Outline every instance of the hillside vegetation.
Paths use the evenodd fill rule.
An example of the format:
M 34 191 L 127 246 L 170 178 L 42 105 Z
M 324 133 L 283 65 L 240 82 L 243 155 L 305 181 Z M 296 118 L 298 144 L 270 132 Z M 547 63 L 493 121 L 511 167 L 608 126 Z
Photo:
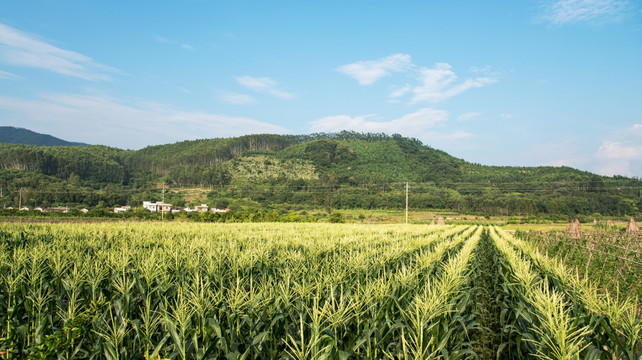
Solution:
M 161 183 L 174 190 L 166 194 L 166 200 L 178 206 L 186 205 L 180 189 L 194 188 L 207 189 L 210 206 L 222 201 L 232 207 L 241 202 L 262 208 L 273 208 L 277 206 L 322 207 L 328 210 L 346 208 L 402 208 L 405 204 L 405 181 L 410 183 L 412 209 L 437 208 L 484 214 L 528 216 L 542 214 L 560 217 L 582 215 L 636 216 L 642 208 L 642 180 L 623 177 L 605 177 L 566 167 L 495 167 L 470 163 L 425 145 L 417 140 L 394 135 L 343 132 L 334 134 L 290 135 L 253 135 L 231 138 L 185 141 L 172 144 L 151 146 L 138 150 L 125 150 L 103 146 L 55 147 L 9 144 L 0 144 L 0 184 L 3 190 L 0 206 L 17 206 L 20 199 L 25 206 L 63 205 L 88 207 L 122 205 L 139 206 L 142 200 L 161 200 Z
M 0 143 L 9 143 L 48 146 L 78 146 L 87 145 L 87 144 L 76 142 L 71 142 L 60 139 L 50 135 L 37 133 L 27 129 L 8 126 L 0 126 Z

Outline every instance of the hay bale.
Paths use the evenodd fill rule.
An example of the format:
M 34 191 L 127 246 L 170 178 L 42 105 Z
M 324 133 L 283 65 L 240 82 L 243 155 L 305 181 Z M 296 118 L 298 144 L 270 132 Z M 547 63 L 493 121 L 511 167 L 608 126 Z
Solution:
M 626 232 L 629 233 L 634 233 L 636 234 L 640 232 L 640 230 L 638 226 L 633 218 L 630 218 L 630 220 L 626 228 Z
M 443 217 L 439 217 L 437 223 L 437 225 L 442 226 L 446 225 L 445 224 Z
M 571 234 L 575 237 L 578 237 L 582 235 L 581 227 L 580 223 L 578 219 L 573 219 L 569 224 L 567 227 L 566 232 Z

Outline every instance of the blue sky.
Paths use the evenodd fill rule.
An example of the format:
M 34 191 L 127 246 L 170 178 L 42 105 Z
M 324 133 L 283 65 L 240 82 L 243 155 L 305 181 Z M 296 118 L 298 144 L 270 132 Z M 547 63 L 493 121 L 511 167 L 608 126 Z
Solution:
M 74 1 L 0 1 L 0 125 L 18 126 L 70 140 L 134 149 L 189 139 L 225 137 L 256 133 L 298 134 L 346 130 L 403 134 L 471 162 L 492 165 L 565 165 L 602 174 L 642 177 L 642 3 L 630 0 L 437 1 Z

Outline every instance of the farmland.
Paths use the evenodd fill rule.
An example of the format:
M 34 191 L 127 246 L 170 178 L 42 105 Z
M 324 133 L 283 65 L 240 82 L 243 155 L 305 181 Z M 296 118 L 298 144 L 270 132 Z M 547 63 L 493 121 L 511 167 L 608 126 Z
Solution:
M 642 330 L 635 284 L 628 287 L 630 296 L 609 295 L 610 286 L 576 274 L 580 260 L 563 263 L 551 247 L 542 246 L 545 234 L 510 236 L 495 226 L 453 225 L 276 224 L 113 223 L 69 224 L 0 224 L 0 358 L 213 359 L 325 359 L 462 359 L 466 358 L 501 359 L 541 358 L 548 359 L 594 358 L 599 359 L 638 359 L 641 354 L 640 334 Z M 639 285 L 639 274 L 621 280 Z

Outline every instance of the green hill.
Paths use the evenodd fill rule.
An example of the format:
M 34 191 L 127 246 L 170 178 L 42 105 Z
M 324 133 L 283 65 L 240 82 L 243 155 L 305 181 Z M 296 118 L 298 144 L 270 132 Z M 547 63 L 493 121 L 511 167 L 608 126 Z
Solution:
M 495 167 L 469 163 L 423 144 L 417 140 L 394 135 L 343 132 L 334 134 L 290 135 L 251 135 L 234 138 L 196 140 L 147 147 L 140 150 L 124 150 L 102 146 L 58 147 L 0 144 L 0 181 L 4 191 L 3 204 L 14 204 L 20 190 L 30 194 L 25 201 L 34 205 L 61 205 L 106 206 L 127 204 L 138 206 L 142 200 L 159 200 L 163 182 L 170 190 L 166 199 L 176 205 L 185 205 L 197 200 L 185 196 L 181 189 L 192 188 L 206 189 L 209 203 L 248 204 L 265 209 L 286 207 L 339 209 L 344 208 L 401 208 L 405 203 L 404 182 L 410 182 L 412 207 L 416 209 L 429 208 L 449 209 L 480 214 L 573 216 L 598 213 L 613 216 L 638 215 L 642 206 L 642 180 L 623 177 L 605 177 L 566 167 Z
M 26 144 L 30 145 L 49 146 L 82 146 L 87 144 L 75 142 L 70 142 L 54 137 L 50 135 L 37 133 L 27 129 L 8 126 L 0 126 L 0 143 Z

